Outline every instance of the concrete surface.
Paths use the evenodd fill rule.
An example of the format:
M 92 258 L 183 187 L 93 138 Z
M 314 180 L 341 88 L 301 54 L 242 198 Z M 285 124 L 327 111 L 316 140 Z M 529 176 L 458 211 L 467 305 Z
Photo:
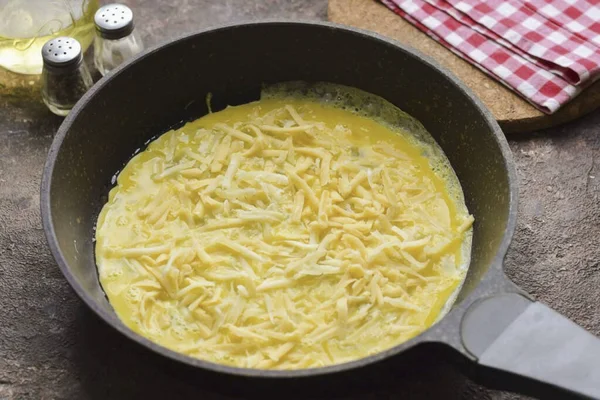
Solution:
M 0 72 L 0 399 L 125 399 L 184 398 L 221 399 L 230 398 L 204 389 L 202 382 L 186 383 L 161 369 L 154 356 L 130 343 L 92 315 L 67 285 L 50 254 L 41 227 L 38 189 L 46 153 L 61 119 L 46 110 L 39 97 L 37 80 Z M 517 231 L 506 262 L 507 274 L 535 297 L 568 316 L 595 334 L 600 334 L 600 155 L 600 110 L 567 125 L 510 140 L 521 178 L 521 200 Z M 326 0 L 212 1 L 125 0 L 137 14 L 138 27 L 149 45 L 195 29 L 229 21 L 259 17 L 326 18 Z M 344 398 L 363 399 L 401 398 L 490 399 L 522 398 L 514 395 L 486 389 L 470 381 L 442 360 L 429 360 L 416 373 L 398 376 L 389 387 L 376 386 L 364 393 Z

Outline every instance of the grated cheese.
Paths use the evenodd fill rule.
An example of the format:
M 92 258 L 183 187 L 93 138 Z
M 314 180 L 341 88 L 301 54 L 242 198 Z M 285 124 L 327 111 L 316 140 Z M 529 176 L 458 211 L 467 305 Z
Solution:
M 446 183 L 434 173 L 420 149 L 380 124 L 345 111 L 305 101 L 272 100 L 233 108 L 209 115 L 178 130 L 164 134 L 130 162 L 119 177 L 118 182 L 99 218 L 96 249 L 100 280 L 119 316 L 133 329 L 159 343 L 188 355 L 241 367 L 290 369 L 314 367 L 353 360 L 408 340 L 429 327 L 465 274 L 459 267 L 469 256 L 464 247 L 474 220 L 463 205 L 449 195 Z

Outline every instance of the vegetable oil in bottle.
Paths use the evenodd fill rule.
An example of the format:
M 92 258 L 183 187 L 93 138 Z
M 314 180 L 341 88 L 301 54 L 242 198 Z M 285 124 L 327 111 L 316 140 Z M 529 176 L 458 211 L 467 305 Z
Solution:
M 17 73 L 26 74 L 41 74 L 43 63 L 41 53 L 42 46 L 50 39 L 60 36 L 68 36 L 76 39 L 81 44 L 83 52 L 92 42 L 95 34 L 93 17 L 98 7 L 98 0 L 0 0 L 0 66 Z

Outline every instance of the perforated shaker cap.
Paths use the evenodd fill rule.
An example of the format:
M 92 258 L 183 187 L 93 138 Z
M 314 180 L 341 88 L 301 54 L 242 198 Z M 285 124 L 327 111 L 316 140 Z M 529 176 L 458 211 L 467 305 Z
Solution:
M 97 31 L 99 32 L 100 36 L 106 39 L 115 40 L 128 36 L 132 32 L 134 27 L 133 20 L 133 13 L 131 9 L 125 5 L 113 3 L 105 5 L 98 9 L 95 15 L 94 19 Z
M 42 48 L 42 57 L 45 65 L 53 67 L 67 67 L 76 66 L 82 61 L 82 49 L 80 43 L 75 39 L 70 37 L 66 37 L 57 37 L 46 42 Z

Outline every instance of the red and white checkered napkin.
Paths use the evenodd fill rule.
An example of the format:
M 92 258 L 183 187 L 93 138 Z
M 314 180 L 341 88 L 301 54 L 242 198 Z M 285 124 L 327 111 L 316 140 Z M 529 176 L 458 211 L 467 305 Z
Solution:
M 475 0 L 380 0 L 385 5 L 462 58 L 494 77 L 513 90 L 544 112 L 551 114 L 577 95 L 588 85 L 600 77 L 600 0 L 509 0 L 497 1 Z

